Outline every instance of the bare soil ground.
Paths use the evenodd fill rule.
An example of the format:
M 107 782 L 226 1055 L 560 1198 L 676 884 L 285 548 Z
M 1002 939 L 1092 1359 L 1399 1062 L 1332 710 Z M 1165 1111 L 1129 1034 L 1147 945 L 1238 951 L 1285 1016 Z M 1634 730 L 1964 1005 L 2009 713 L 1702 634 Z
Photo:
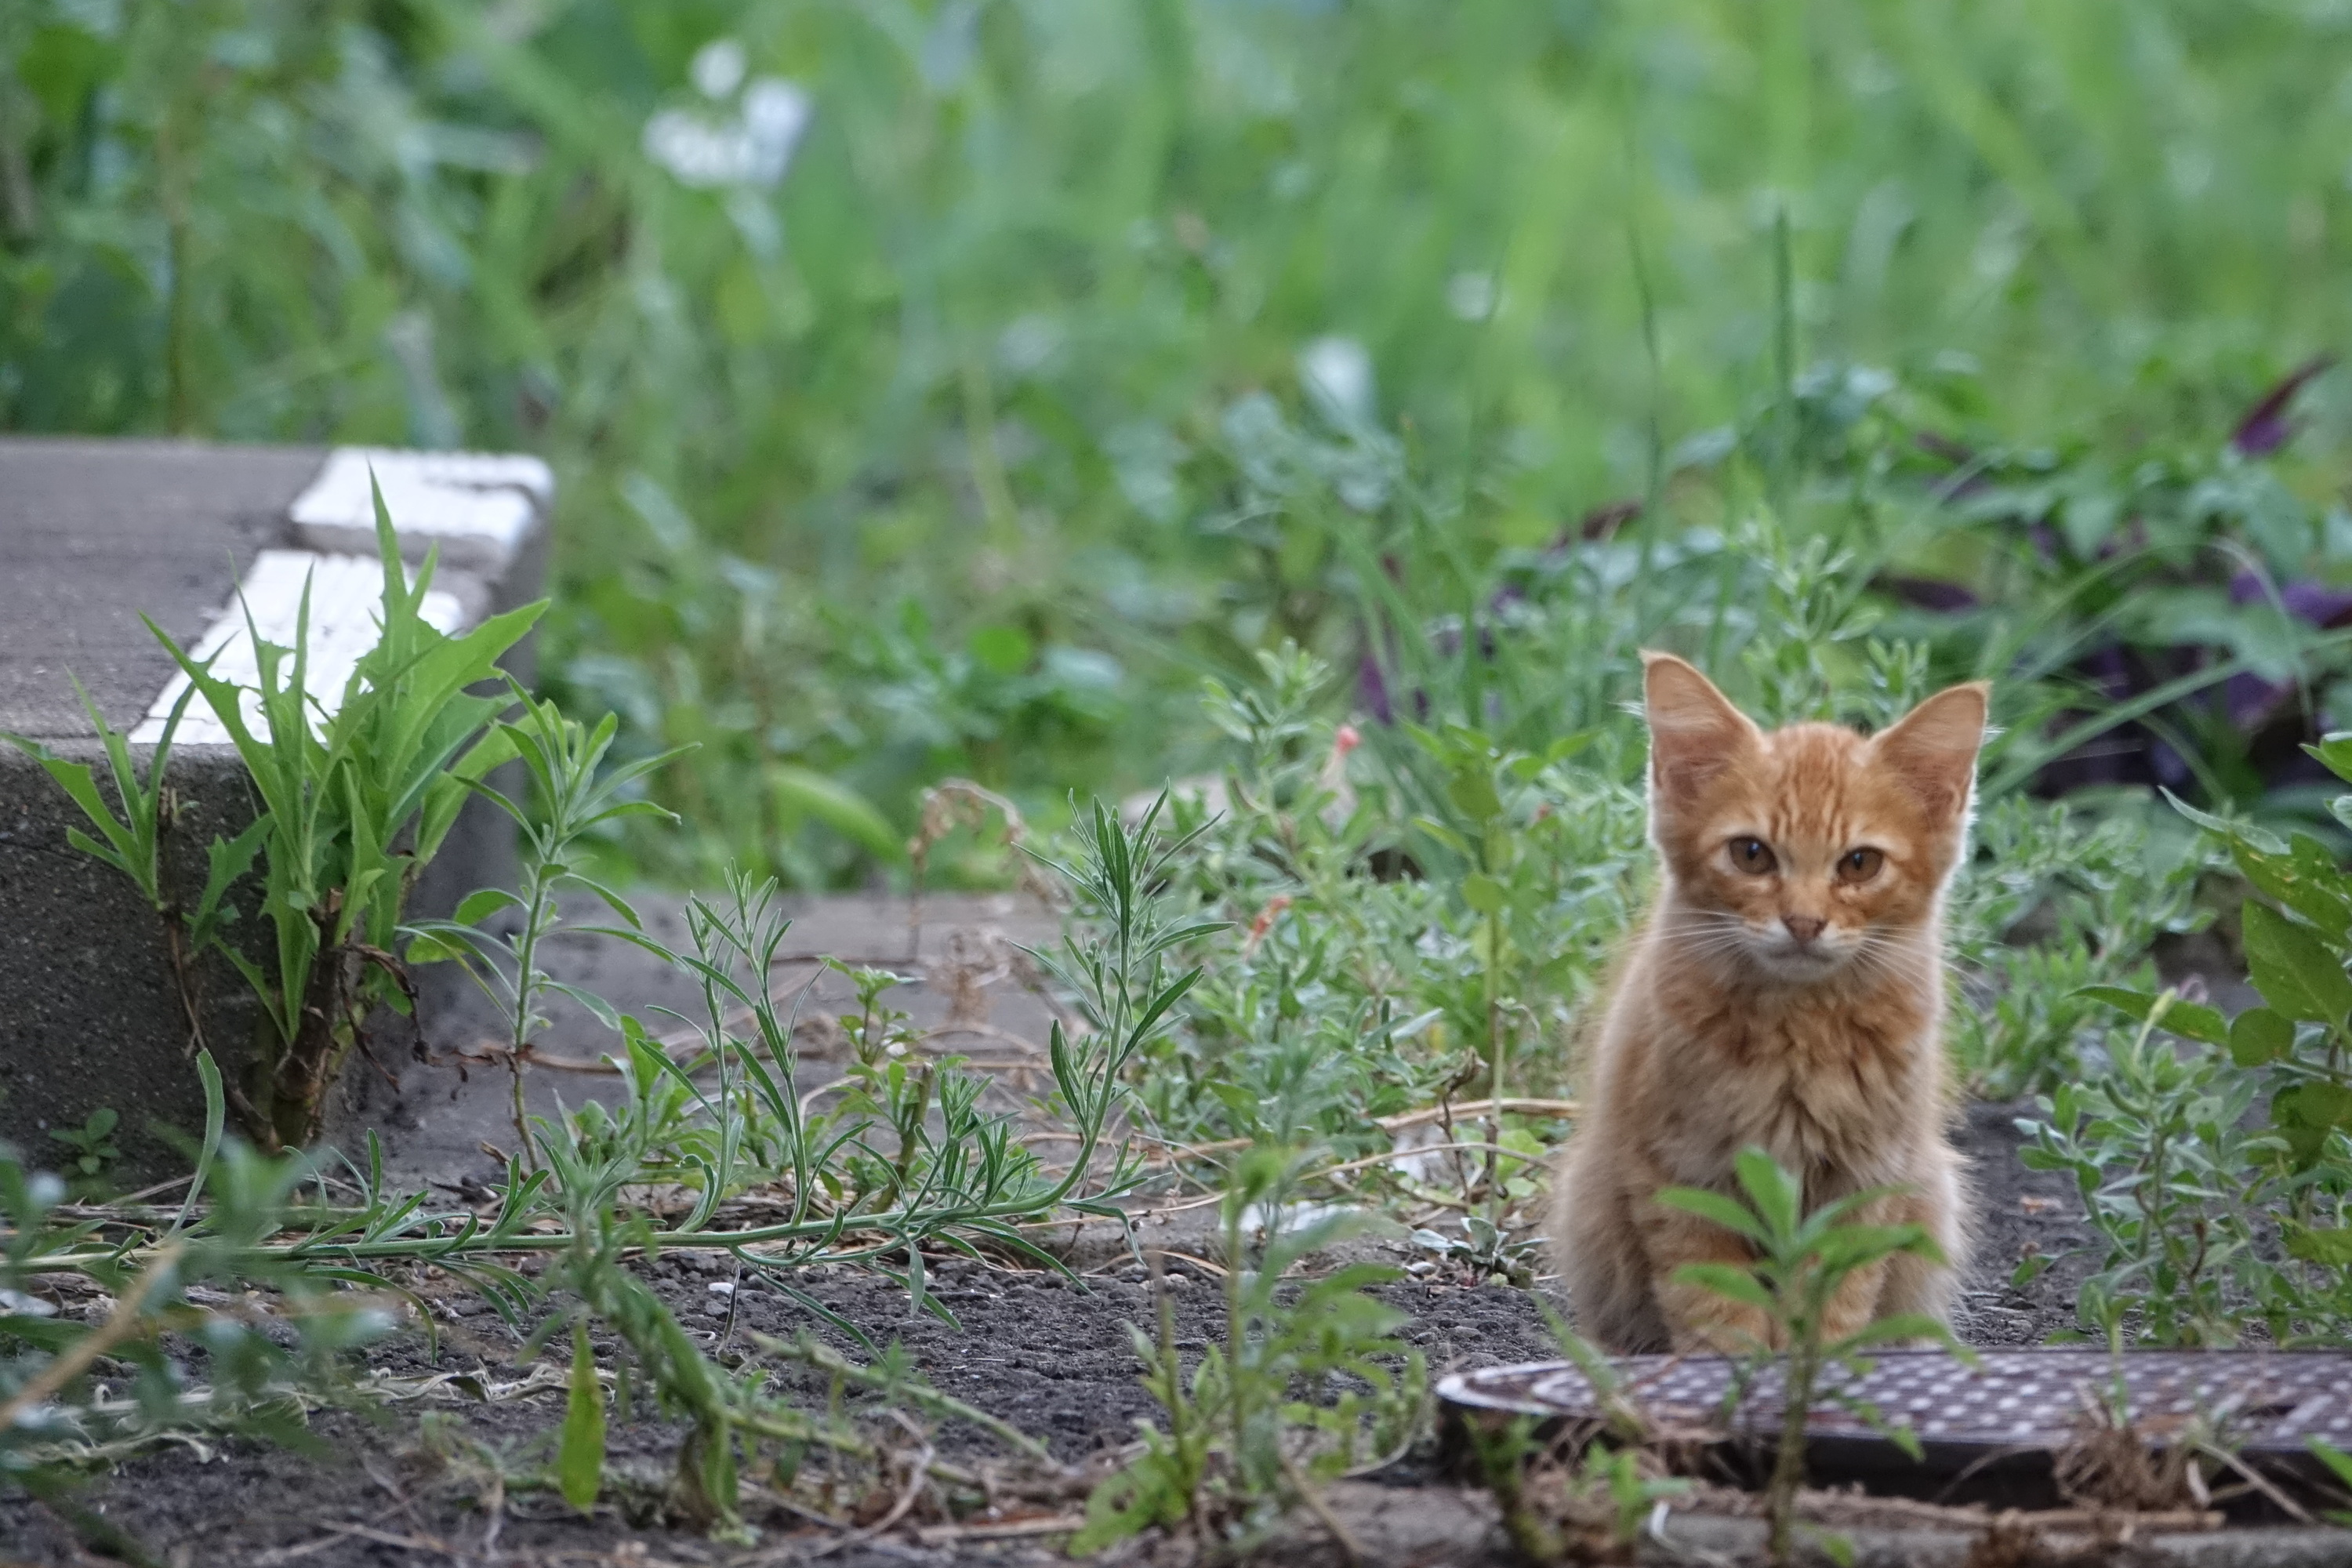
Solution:
M 295 1562 L 327 1568 L 417 1563 L 614 1565 L 779 1563 L 823 1555 L 843 1564 L 1047 1560 L 1054 1538 L 950 1536 L 907 1523 L 869 1540 L 754 1506 L 761 1544 L 735 1548 L 658 1521 L 652 1483 L 673 1464 L 679 1431 L 647 1419 L 615 1426 L 612 1457 L 650 1479 L 646 1494 L 579 1517 L 548 1493 L 500 1492 L 485 1455 L 506 1455 L 518 1473 L 549 1453 L 563 1399 L 555 1388 L 499 1403 L 469 1399 L 320 1414 L 307 1452 L 236 1440 L 197 1452 L 176 1447 L 134 1458 L 56 1503 L 0 1500 L 0 1563 L 57 1568 L 92 1563 L 93 1520 L 122 1555 L 175 1568 L 268 1568 Z M 943 1261 L 934 1283 L 960 1327 L 912 1311 L 905 1291 L 872 1275 L 821 1270 L 806 1289 L 879 1342 L 898 1339 L 933 1385 L 1040 1436 L 1064 1462 L 1104 1461 L 1155 1408 L 1139 1385 L 1127 1324 L 1149 1321 L 1151 1303 L 1139 1268 L 1114 1254 L 1072 1285 L 1055 1275 Z M 1978 1252 L 1957 1325 L 1963 1338 L 1985 1345 L 2034 1344 L 2069 1323 L 2076 1269 L 2061 1264 L 2019 1293 L 2007 1281 L 2022 1249 L 2056 1253 L 2083 1237 L 2078 1201 L 2063 1179 L 2028 1172 L 2015 1159 L 2014 1107 L 1975 1106 L 1962 1132 L 1977 1171 Z M 1488 1511 L 1422 1454 L 1397 1469 L 1389 1487 L 1349 1488 L 1344 1501 L 1374 1559 L 1427 1563 L 1506 1561 Z M 1430 1279 L 1385 1288 L 1434 1373 L 1546 1358 L 1557 1353 L 1535 1295 L 1508 1287 Z M 689 1327 L 722 1354 L 751 1349 L 751 1334 L 813 1328 L 847 1352 L 857 1347 L 803 1306 L 753 1284 L 728 1292 L 731 1274 L 706 1272 L 690 1258 L 662 1258 L 647 1270 Z M 471 1297 L 449 1293 L 437 1362 L 415 1334 L 378 1349 L 369 1363 L 400 1375 L 479 1370 L 481 1383 L 513 1382 L 516 1335 Z M 1203 1346 L 1221 1332 L 1221 1295 L 1205 1271 L 1173 1285 L 1181 1347 Z M 993 1451 L 984 1434 L 950 1428 L 935 1434 L 940 1452 L 978 1459 Z M 1328 1555 L 1321 1528 L 1307 1521 L 1287 1554 Z M 1030 1513 L 1076 1512 L 1084 1499 L 1076 1493 L 1028 1506 Z M 803 1373 L 798 1384 L 818 1401 L 825 1390 Z

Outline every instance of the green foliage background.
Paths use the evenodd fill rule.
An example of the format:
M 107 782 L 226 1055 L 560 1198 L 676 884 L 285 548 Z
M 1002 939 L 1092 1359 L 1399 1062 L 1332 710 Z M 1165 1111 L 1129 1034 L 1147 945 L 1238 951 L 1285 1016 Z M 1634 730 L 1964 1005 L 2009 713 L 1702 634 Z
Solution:
M 637 752 L 703 742 L 661 787 L 701 838 L 647 854 L 649 869 L 701 870 L 731 852 L 813 884 L 866 875 L 931 779 L 964 773 L 1050 811 L 1064 791 L 1151 784 L 1205 754 L 1197 684 L 1286 637 L 1352 668 L 1371 561 L 1401 561 L 1404 613 L 1459 615 L 1504 563 L 1609 502 L 1660 496 L 1659 534 L 1725 521 L 1739 487 L 1665 478 L 1730 446 L 1806 363 L 1884 370 L 1823 385 L 1897 388 L 1911 426 L 2058 462 L 2081 507 L 2068 539 L 2095 546 L 2129 510 L 2145 465 L 2219 438 L 2271 379 L 2346 337 L 2352 8 L 2315 0 L 11 0 L 0 8 L 0 426 L 535 448 L 564 480 L 549 671 L 583 710 L 617 707 Z M 692 186 L 646 153 L 649 119 L 684 110 L 723 128 L 766 77 L 803 89 L 814 111 L 781 179 Z M 2276 480 L 2318 532 L 2275 569 L 2332 570 L 2324 510 L 2352 410 L 2330 380 L 2304 398 L 2307 435 Z M 694 84 L 698 50 L 739 42 L 742 78 L 714 97 Z M 1789 279 L 1775 289 L 1775 222 L 1787 214 Z M 1946 572 L 1983 570 L 1944 542 Z

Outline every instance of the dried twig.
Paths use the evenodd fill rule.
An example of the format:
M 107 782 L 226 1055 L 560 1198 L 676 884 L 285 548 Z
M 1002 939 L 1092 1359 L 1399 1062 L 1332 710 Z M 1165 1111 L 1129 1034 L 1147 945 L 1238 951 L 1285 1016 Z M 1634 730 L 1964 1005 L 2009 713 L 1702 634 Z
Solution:
M 160 1247 L 131 1287 L 120 1298 L 104 1325 L 77 1341 L 0 1406 L 0 1431 L 15 1426 L 24 1415 L 57 1394 L 102 1355 L 116 1345 L 144 1331 L 139 1315 L 147 1300 L 175 1264 L 183 1249 L 176 1241 Z
M 929 1548 L 968 1542 L 1015 1539 L 1040 1535 L 1075 1533 L 1087 1523 L 1083 1515 L 1056 1515 L 1025 1520 L 919 1527 L 915 1532 L 918 1541 Z
M 845 1547 L 874 1541 L 897 1525 L 911 1510 L 929 1479 L 934 1452 L 930 1445 L 925 1441 L 908 1466 L 907 1483 L 890 1510 L 871 1526 L 845 1533 L 806 1554 L 812 1560 L 830 1555 Z
M 1280 1453 L 1283 1469 L 1305 1505 L 1316 1517 L 1332 1539 L 1350 1568 L 1364 1562 L 1364 1555 L 1360 1546 L 1307 1478 L 1301 1473 L 1289 1454 Z
M 1252 1147 L 1254 1139 L 1239 1138 L 1196 1145 L 1179 1143 L 1138 1132 L 1137 1139 L 1160 1143 L 1174 1158 L 1202 1158 Z M 1580 1113 L 1579 1102 L 1567 1100 L 1506 1097 L 1498 1102 L 1504 1111 L 1569 1118 Z M 1449 1119 L 1453 1109 L 1444 1103 L 1375 1120 L 1373 1124 L 1391 1133 Z M 1444 1146 L 1432 1146 L 1428 1149 L 1401 1149 L 1378 1158 L 1384 1159 L 1424 1152 L 1436 1152 Z M 1456 1147 L 1474 1150 L 1487 1147 L 1483 1143 L 1455 1143 Z M 1517 1155 L 1517 1152 L 1506 1150 L 1506 1153 Z
M 1019 887 L 1051 908 L 1060 902 L 1062 892 L 1030 857 L 1020 853 L 1027 836 L 1027 826 L 1017 806 L 1007 798 L 968 779 L 950 778 L 926 791 L 921 799 L 919 829 L 907 845 L 911 869 L 907 962 L 919 960 L 929 851 L 959 826 L 981 827 L 992 811 L 1004 823 L 1000 841 L 1015 861 Z

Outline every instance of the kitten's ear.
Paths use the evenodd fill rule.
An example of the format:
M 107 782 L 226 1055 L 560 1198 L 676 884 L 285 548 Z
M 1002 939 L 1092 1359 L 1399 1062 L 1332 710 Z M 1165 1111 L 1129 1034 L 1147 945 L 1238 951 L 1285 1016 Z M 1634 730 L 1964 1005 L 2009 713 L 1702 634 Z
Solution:
M 1989 686 L 1979 681 L 1951 688 L 1928 698 L 1871 742 L 1874 764 L 1899 775 L 1927 806 L 1941 819 L 1957 819 L 1965 811 L 1973 784 L 1976 759 L 1983 740 L 1989 709 Z
M 1760 741 L 1760 731 L 1703 674 L 1685 660 L 1671 655 L 1643 652 L 1645 711 L 1651 736 L 1651 771 L 1654 788 L 1660 800 L 1688 800 L 1720 773 L 1754 752 Z

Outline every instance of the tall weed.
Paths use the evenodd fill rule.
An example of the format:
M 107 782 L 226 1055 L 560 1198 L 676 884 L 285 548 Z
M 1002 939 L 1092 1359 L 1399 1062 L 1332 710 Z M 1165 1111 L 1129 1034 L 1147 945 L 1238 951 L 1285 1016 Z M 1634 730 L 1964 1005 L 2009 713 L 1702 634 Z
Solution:
M 2028 1163 L 2074 1173 L 2098 1233 L 2099 1268 L 2084 1284 L 2079 1311 L 2086 1329 L 2172 1342 L 2230 1342 L 2256 1324 L 2278 1342 L 2339 1342 L 2352 1319 L 2352 1228 L 2345 1207 L 2352 1199 L 2352 879 L 2331 847 L 2306 832 L 2287 836 L 2181 805 L 2251 887 L 2238 921 L 2253 984 L 2263 1002 L 2232 1016 L 2179 994 L 2103 985 L 2084 995 L 2135 1020 L 2137 1030 L 2114 1050 L 2114 1068 L 2042 1100 L 2042 1117 L 2025 1122 Z M 2336 778 L 2352 780 L 2352 738 L 2336 735 L 2310 750 Z M 2336 819 L 2352 823 L 2352 795 L 2329 803 Z

